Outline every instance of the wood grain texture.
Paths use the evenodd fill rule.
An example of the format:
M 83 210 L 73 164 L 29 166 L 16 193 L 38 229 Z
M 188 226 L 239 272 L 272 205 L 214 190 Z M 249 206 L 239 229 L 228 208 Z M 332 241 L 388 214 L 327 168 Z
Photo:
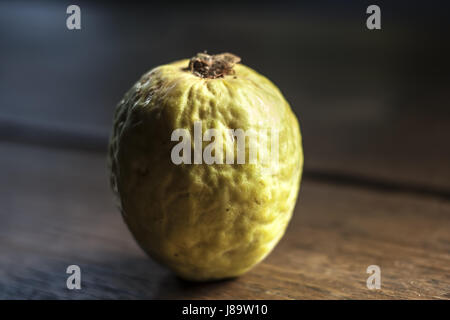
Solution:
M 285 236 L 268 258 L 243 277 L 227 281 L 195 284 L 180 280 L 148 258 L 137 246 L 123 223 L 108 186 L 105 156 L 93 153 L 73 152 L 2 143 L 0 147 L 0 245 L 0 298 L 7 299 L 164 299 L 387 299 L 450 299 L 450 202 L 438 197 L 422 196 L 329 184 L 308 179 L 304 180 L 294 216 Z M 66 267 L 72 264 L 80 265 L 82 272 L 82 289 L 77 291 L 66 290 Z M 366 289 L 366 267 L 373 264 L 381 266 L 382 290 L 374 291 Z

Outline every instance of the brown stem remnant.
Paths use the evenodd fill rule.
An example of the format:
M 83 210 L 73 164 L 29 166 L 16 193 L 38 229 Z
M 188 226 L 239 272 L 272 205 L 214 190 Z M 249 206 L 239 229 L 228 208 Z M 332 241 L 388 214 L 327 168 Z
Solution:
M 210 55 L 206 53 L 198 53 L 197 55 L 191 58 L 188 69 L 195 75 L 202 78 L 213 79 L 223 77 L 226 75 L 235 74 L 233 69 L 234 65 L 240 62 L 241 58 L 237 56 L 230 53 L 225 53 L 214 55 Z

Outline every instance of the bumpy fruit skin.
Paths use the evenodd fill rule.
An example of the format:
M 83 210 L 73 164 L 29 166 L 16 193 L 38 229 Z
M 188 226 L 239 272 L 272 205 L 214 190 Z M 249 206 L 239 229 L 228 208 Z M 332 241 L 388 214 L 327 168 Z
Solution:
M 126 94 L 116 108 L 109 150 L 109 162 L 112 187 L 118 197 L 123 218 L 140 246 L 153 258 L 171 269 L 182 278 L 199 281 L 236 277 L 246 272 L 268 255 L 283 235 L 291 217 L 298 194 L 303 164 L 303 154 L 299 124 L 289 105 L 275 85 L 262 75 L 241 64 L 234 66 L 235 75 L 227 75 L 222 78 L 206 79 L 197 76 L 187 70 L 189 60 L 183 60 L 155 68 L 144 75 Z M 279 129 L 279 162 L 270 159 L 268 163 L 240 164 L 173 164 L 171 158 L 171 149 L 177 143 L 170 140 L 174 129 L 187 128 L 194 138 L 194 125 L 195 121 L 202 121 L 203 133 L 210 128 L 217 128 L 223 135 L 225 149 L 235 147 L 236 143 L 230 136 L 228 129 Z

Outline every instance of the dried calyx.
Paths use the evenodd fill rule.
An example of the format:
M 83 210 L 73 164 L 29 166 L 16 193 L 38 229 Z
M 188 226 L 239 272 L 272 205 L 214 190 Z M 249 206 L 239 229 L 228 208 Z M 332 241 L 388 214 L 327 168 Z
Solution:
M 233 66 L 238 63 L 242 60 L 237 56 L 230 53 L 225 53 L 214 55 L 210 55 L 206 53 L 198 53 L 197 55 L 191 58 L 188 69 L 195 75 L 199 77 L 204 78 L 213 79 L 222 77 L 226 75 L 234 74 Z

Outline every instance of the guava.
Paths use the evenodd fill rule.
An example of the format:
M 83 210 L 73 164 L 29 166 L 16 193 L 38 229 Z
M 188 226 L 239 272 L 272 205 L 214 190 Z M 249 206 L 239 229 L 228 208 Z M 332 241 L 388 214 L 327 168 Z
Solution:
M 299 191 L 303 162 L 302 140 L 298 120 L 280 91 L 270 80 L 240 63 L 240 58 L 228 53 L 213 55 L 201 53 L 193 57 L 157 67 L 144 74 L 125 95 L 116 108 L 109 148 L 110 179 L 124 220 L 137 242 L 149 256 L 172 270 L 183 279 L 201 281 L 238 277 L 248 271 L 267 256 L 283 236 L 292 215 Z M 220 135 L 223 148 L 214 149 L 212 153 L 216 161 L 208 164 L 204 161 L 176 163 L 172 160 L 173 148 L 181 142 L 172 140 L 174 131 L 182 129 L 194 136 L 194 126 L 199 123 L 204 134 L 208 129 L 215 129 Z M 255 135 L 246 137 L 247 145 L 241 146 L 232 133 L 240 129 Z M 272 141 L 267 132 L 277 132 L 278 145 L 270 147 L 277 153 L 264 153 L 268 141 Z M 201 145 L 203 152 L 210 144 L 220 139 L 204 136 Z M 237 161 L 239 151 L 245 154 L 246 163 Z M 258 161 L 248 161 L 255 148 Z M 183 141 L 194 149 L 193 140 Z

